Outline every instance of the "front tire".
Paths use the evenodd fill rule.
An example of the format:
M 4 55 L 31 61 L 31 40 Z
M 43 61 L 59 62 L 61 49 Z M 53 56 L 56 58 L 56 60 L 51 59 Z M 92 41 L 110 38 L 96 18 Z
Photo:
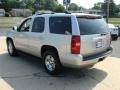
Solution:
M 44 54 L 43 58 L 44 62 L 44 66 L 46 70 L 48 73 L 48 74 L 52 75 L 56 75 L 60 73 L 62 67 L 58 56 L 55 52 L 54 54 L 54 51 L 50 50 L 52 51 L 46 51 Z
M 14 45 L 12 40 L 8 40 L 7 43 L 7 49 L 10 56 L 16 56 L 17 52 Z

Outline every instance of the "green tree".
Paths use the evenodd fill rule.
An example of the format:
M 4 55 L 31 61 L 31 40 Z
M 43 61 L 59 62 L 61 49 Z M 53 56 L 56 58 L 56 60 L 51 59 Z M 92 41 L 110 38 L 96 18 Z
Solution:
M 31 11 L 43 10 L 47 10 L 56 11 L 54 10 L 58 11 L 60 10 L 61 11 L 65 10 L 63 9 L 65 8 L 61 5 L 59 5 L 57 0 L 0 0 L 1 2 L 0 7 L 6 9 L 4 10 L 9 11 L 13 8 L 27 8 L 33 10 Z
M 120 11 L 120 4 L 117 5 L 118 11 L 119 13 Z
M 21 1 L 26 1 L 27 6 L 25 7 L 31 9 L 32 11 L 43 10 L 50 10 L 54 11 L 58 5 L 58 1 L 56 0 L 23 0 Z
M 119 12 L 119 9 L 115 3 L 114 0 L 110 0 L 109 11 L 109 16 L 111 17 L 115 16 L 115 14 Z M 107 12 L 107 4 L 106 0 L 105 0 L 104 5 L 103 3 L 102 10 L 105 12 Z
M 57 0 L 43 0 L 46 1 L 44 8 L 46 10 L 53 10 L 51 11 L 55 10 L 58 4 Z
M 1 0 L 1 8 L 2 8 L 6 9 L 4 10 L 8 12 L 13 8 L 19 8 L 20 7 L 20 3 L 19 0 Z
M 57 12 L 65 12 L 65 10 L 64 5 L 63 7 L 60 3 L 55 9 L 54 11 Z
M 35 5 L 37 1 L 37 4 L 40 3 L 40 8 L 37 10 L 50 10 L 54 11 L 58 5 L 58 1 L 56 0 L 34 0 L 34 5 Z M 36 9 L 35 6 L 34 9 Z
M 6 10 L 8 6 L 7 7 L 8 1 L 9 0 L 1 0 L 1 8 L 4 8 Z
M 74 11 L 78 11 L 80 9 L 78 5 L 74 3 L 71 3 L 68 8 L 68 10 Z
M 91 9 L 95 9 L 100 10 L 102 9 L 102 4 L 104 3 L 101 2 L 97 2 L 99 3 L 95 3 L 93 8 Z
M 109 0 L 111 1 L 110 4 L 110 8 L 109 15 L 111 16 L 115 16 L 116 12 L 117 14 L 119 10 L 118 9 L 115 3 L 114 4 L 114 0 Z
M 34 11 L 33 6 L 34 0 L 28 0 L 26 6 L 26 8 L 28 8 L 33 11 Z
M 18 0 L 8 0 L 8 3 L 7 4 L 9 8 L 20 8 L 20 1 Z

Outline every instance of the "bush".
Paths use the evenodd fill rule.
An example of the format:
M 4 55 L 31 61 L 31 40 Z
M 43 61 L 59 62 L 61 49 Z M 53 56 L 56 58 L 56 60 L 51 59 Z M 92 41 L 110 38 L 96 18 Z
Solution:
M 65 8 L 61 5 L 59 4 L 55 9 L 54 11 L 57 12 L 65 12 Z

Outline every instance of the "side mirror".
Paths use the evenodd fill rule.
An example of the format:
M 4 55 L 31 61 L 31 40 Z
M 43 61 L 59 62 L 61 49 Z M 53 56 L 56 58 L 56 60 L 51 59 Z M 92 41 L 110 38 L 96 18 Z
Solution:
M 15 27 L 14 25 L 13 30 L 17 31 L 17 29 L 18 29 L 16 25 Z

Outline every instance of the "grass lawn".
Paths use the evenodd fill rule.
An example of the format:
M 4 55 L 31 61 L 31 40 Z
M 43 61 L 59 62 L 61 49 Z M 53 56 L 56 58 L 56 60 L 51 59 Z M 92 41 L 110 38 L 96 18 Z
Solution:
M 15 26 L 20 24 L 24 18 L 20 17 L 0 17 L 0 28 L 7 28 Z M 109 23 L 115 24 L 116 25 L 120 25 L 120 18 L 109 18 Z
M 20 24 L 24 18 L 20 17 L 0 17 L 0 28 L 7 28 L 15 26 Z
M 116 25 L 120 25 L 120 18 L 109 18 L 109 23 L 115 24 Z

